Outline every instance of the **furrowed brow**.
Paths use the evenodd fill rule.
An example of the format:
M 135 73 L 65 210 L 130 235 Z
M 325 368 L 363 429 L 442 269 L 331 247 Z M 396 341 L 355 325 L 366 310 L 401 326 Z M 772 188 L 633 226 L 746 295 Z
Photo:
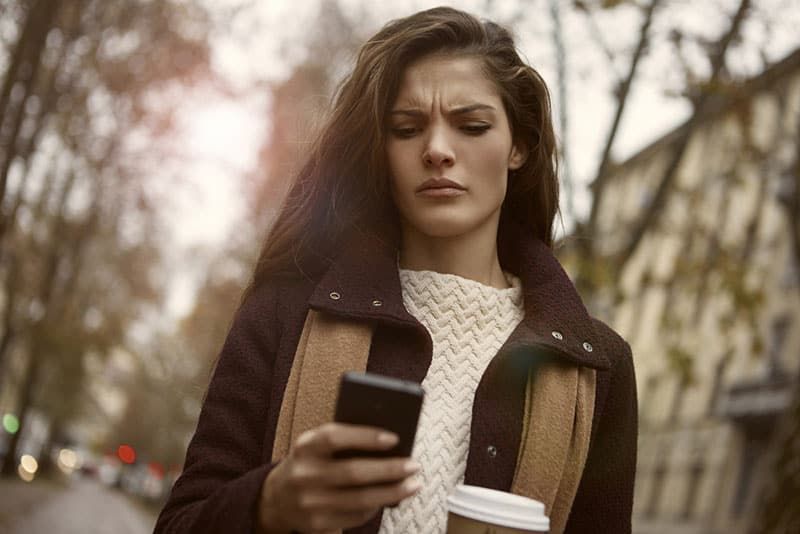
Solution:
M 453 115 L 462 115 L 470 113 L 476 111 L 482 111 L 484 110 L 495 111 L 495 109 L 492 105 L 476 103 L 477 104 L 473 104 L 454 108 L 447 113 Z
M 468 114 L 475 111 L 481 111 L 486 110 L 491 111 L 495 111 L 495 107 L 487 104 L 478 103 L 454 108 L 448 111 L 448 115 L 461 115 Z M 390 116 L 406 116 L 414 118 L 423 117 L 427 114 L 420 109 L 410 108 L 408 109 L 397 109 L 390 112 Z
M 424 117 L 425 113 L 420 110 L 416 109 L 399 109 L 397 110 L 392 110 L 390 113 L 391 116 L 406 116 L 414 118 L 420 117 Z

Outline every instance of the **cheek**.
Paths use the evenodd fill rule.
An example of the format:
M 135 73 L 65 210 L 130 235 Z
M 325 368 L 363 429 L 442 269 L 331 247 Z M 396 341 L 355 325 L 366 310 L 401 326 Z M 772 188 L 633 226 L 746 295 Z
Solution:
M 404 178 L 408 173 L 404 171 L 402 163 L 402 158 L 398 158 L 396 152 L 389 152 L 387 159 L 389 174 L 389 191 L 391 200 L 395 207 L 402 212 L 404 203 L 403 199 L 408 188 L 405 184 Z
M 410 151 L 401 146 L 396 145 L 387 147 L 387 157 L 393 194 L 402 193 L 405 189 L 409 187 L 414 178 L 414 173 L 413 162 Z
M 510 147 L 499 139 L 498 141 L 488 144 L 480 149 L 469 152 L 469 163 L 479 176 L 485 177 L 485 183 L 487 187 L 496 188 L 502 182 L 504 189 L 506 185 L 509 168 L 509 157 Z

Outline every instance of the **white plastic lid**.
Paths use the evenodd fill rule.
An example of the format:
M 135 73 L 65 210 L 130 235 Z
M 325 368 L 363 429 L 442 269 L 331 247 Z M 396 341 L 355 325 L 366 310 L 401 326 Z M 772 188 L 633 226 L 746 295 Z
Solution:
M 482 487 L 466 485 L 458 485 L 452 494 L 447 499 L 449 511 L 458 515 L 500 526 L 515 528 L 537 532 L 545 532 L 549 530 L 549 519 L 545 514 L 544 505 L 540 502 L 526 497 Z

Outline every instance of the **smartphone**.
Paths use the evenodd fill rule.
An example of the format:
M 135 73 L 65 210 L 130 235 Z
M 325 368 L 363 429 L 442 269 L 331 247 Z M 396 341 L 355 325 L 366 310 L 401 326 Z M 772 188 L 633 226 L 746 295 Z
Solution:
M 347 372 L 342 375 L 335 412 L 334 420 L 338 422 L 382 428 L 398 435 L 399 441 L 392 449 L 378 451 L 350 450 L 336 451 L 334 458 L 371 457 L 410 457 L 411 455 L 424 395 L 423 389 L 417 383 L 370 373 Z

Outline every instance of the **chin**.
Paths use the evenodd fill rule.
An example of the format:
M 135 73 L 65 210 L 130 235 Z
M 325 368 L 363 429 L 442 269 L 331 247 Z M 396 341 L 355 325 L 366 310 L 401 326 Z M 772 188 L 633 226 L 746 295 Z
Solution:
M 485 221 L 478 221 L 449 218 L 438 218 L 438 219 L 419 221 L 414 221 L 413 226 L 417 232 L 429 237 L 442 239 L 451 238 L 455 238 L 469 233 L 476 230 Z

